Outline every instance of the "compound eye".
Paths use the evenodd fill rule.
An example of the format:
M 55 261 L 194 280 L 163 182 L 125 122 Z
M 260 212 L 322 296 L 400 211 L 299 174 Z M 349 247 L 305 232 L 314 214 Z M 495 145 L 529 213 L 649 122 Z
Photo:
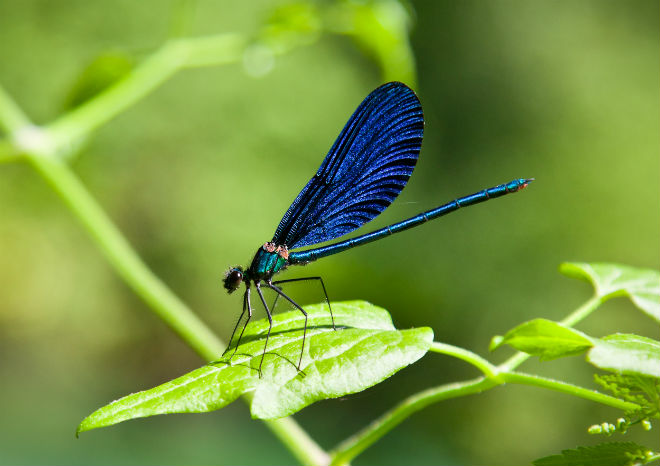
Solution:
M 244 276 L 242 269 L 238 268 L 231 268 L 227 273 L 224 279 L 224 286 L 230 294 L 234 291 L 239 287 L 243 280 Z
M 239 270 L 235 269 L 231 271 L 229 279 L 231 284 L 233 288 L 237 288 L 241 283 L 243 279 L 243 273 Z

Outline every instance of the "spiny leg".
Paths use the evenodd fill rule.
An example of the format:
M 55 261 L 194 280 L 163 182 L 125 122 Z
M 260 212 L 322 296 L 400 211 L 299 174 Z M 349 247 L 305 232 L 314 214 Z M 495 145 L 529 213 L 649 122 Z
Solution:
M 250 299 L 250 294 L 251 288 L 248 286 L 244 295 L 243 310 L 230 339 L 229 344 L 223 355 L 229 350 L 232 341 L 235 333 L 247 308 L 248 316 L 239 336 L 235 346 L 232 354 L 229 359 L 231 361 L 237 350 L 245 330 L 252 316 L 252 309 Z
M 302 360 L 306 335 L 308 316 L 307 312 L 299 305 L 289 297 L 279 288 L 272 283 L 266 282 L 266 285 L 287 300 L 299 310 L 304 314 L 305 320 L 303 335 L 301 350 L 299 361 L 297 368 L 299 372 Z
M 295 282 L 299 281 L 318 280 L 320 281 L 325 296 L 326 302 L 328 305 L 332 321 L 333 330 L 336 330 L 335 324 L 330 302 L 322 277 L 318 276 L 319 277 L 307 277 L 281 280 L 277 281 L 271 283 L 274 285 L 280 285 L 283 283 Z M 279 296 L 279 292 L 276 296 L 275 303 Z
M 223 357 L 231 348 L 231 344 L 237 329 L 246 311 L 246 293 L 244 293 L 243 302 L 242 312 L 232 332 L 228 345 L 222 354 Z
M 272 328 L 272 316 L 270 311 L 267 305 L 259 284 L 260 283 L 256 283 L 256 288 L 262 302 L 266 311 L 269 322 L 269 327 L 263 351 L 262 356 L 259 367 L 259 377 L 263 376 L 262 375 L 262 366 L 269 338 Z
M 280 295 L 277 293 L 276 292 L 275 297 L 271 306 L 271 310 L 274 314 L 275 311 L 275 308 L 278 301 Z

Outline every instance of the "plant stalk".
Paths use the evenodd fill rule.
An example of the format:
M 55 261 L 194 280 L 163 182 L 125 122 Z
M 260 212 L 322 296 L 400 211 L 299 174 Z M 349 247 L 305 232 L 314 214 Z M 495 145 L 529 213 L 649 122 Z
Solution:
M 416 412 L 421 410 L 430 404 L 456 397 L 479 393 L 494 386 L 498 383 L 483 376 L 466 382 L 448 384 L 425 390 L 409 397 L 371 423 L 361 431 L 342 442 L 331 452 L 332 460 L 330 466 L 344 466 L 378 440 L 385 434 Z
M 236 33 L 195 38 L 175 39 L 166 43 L 128 76 L 87 102 L 61 117 L 46 128 L 34 127 L 20 108 L 0 85 L 0 125 L 8 134 L 9 140 L 0 144 L 0 162 L 13 161 L 25 156 L 33 167 L 53 188 L 77 217 L 119 274 L 136 293 L 190 346 L 207 361 L 215 359 L 225 346 L 166 285 L 147 268 L 122 235 L 71 170 L 63 161 L 75 148 L 76 143 L 157 88 L 177 71 L 188 66 L 206 66 L 239 62 L 247 40 Z M 328 455 L 290 418 L 264 422 L 302 464 L 317 466 L 328 464 Z M 24 130 L 32 130 L 24 139 L 22 135 Z
M 155 312 L 167 324 L 204 359 L 208 361 L 216 359 L 222 352 L 225 346 L 196 315 L 153 274 L 140 259 L 122 235 L 66 164 L 56 158 L 30 155 L 28 159 L 31 164 L 59 195 L 92 237 L 108 260 L 124 280 Z
M 425 390 L 409 397 L 382 415 L 360 431 L 338 445 L 332 452 L 332 466 L 345 465 L 409 416 L 431 404 L 448 399 L 482 392 L 506 382 L 538 386 L 578 396 L 610 406 L 628 411 L 640 409 L 638 405 L 620 400 L 614 397 L 581 387 L 537 376 L 516 372 L 512 370 L 526 360 L 530 355 L 521 352 L 517 353 L 502 364 L 495 366 L 476 354 L 464 349 L 441 343 L 434 342 L 429 350 L 449 355 L 468 362 L 482 371 L 485 375 L 476 379 L 444 385 Z M 573 326 L 585 318 L 601 304 L 602 298 L 596 295 L 562 320 L 563 325 Z
M 179 70 L 188 66 L 206 66 L 233 63 L 240 60 L 247 40 L 239 34 L 226 33 L 221 35 L 170 40 L 151 55 L 126 77 L 85 103 L 69 112 L 53 122 L 45 129 L 55 145 L 55 153 L 66 152 L 80 140 L 143 98 L 163 83 Z
M 157 277 L 147 268 L 114 225 L 65 163 L 55 158 L 29 155 L 28 159 L 32 165 L 56 191 L 80 221 L 113 266 L 124 280 L 175 333 L 203 358 L 207 361 L 217 359 L 226 345 Z M 270 421 L 264 421 L 267 426 L 302 464 L 308 466 L 321 466 L 328 463 L 328 456 L 295 421 L 289 418 Z

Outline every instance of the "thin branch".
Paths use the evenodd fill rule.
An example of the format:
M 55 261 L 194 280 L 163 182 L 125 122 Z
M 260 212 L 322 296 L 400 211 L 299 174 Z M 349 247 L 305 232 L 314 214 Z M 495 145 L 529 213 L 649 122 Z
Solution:
M 646 458 L 646 462 L 642 464 L 647 464 L 652 462 L 655 461 L 660 461 L 660 454 L 656 453 L 655 453 L 650 456 Z
M 635 403 L 628 402 L 615 397 L 582 387 L 568 383 L 539 376 L 516 372 L 501 373 L 501 376 L 505 382 L 535 386 L 544 388 L 580 397 L 625 411 L 637 411 L 641 407 Z
M 147 268 L 119 231 L 69 168 L 63 162 L 79 140 L 148 94 L 180 69 L 185 67 L 214 65 L 239 61 L 246 41 L 235 33 L 216 36 L 174 40 L 167 43 L 126 78 L 76 109 L 66 114 L 46 128 L 35 127 L 5 91 L 0 86 L 0 126 L 6 129 L 12 140 L 0 142 L 0 162 L 12 161 L 25 154 L 32 165 L 56 191 L 82 223 L 119 274 L 148 305 L 189 345 L 206 360 L 214 360 L 225 346 L 169 288 Z M 264 422 L 303 465 L 317 466 L 328 464 L 328 455 L 291 418 Z
M 346 464 L 411 415 L 429 405 L 447 399 L 481 392 L 507 382 L 538 386 L 578 396 L 628 411 L 639 409 L 639 406 L 589 389 L 541 377 L 516 372 L 512 370 L 528 358 L 528 354 L 519 352 L 497 367 L 470 351 L 444 344 L 434 342 L 430 350 L 450 355 L 471 363 L 488 376 L 429 389 L 418 393 L 408 398 L 381 416 L 366 427 L 337 446 L 333 451 L 331 465 L 337 466 Z M 601 304 L 601 298 L 595 296 L 570 314 L 561 323 L 572 326 L 584 319 Z
M 29 156 L 28 159 L 34 167 L 48 182 L 78 218 L 119 274 L 126 282 L 149 306 L 165 322 L 192 348 L 207 361 L 215 360 L 223 350 L 225 345 L 211 330 L 145 265 L 78 179 L 63 161 L 51 157 Z M 327 455 L 293 419 L 281 419 L 273 421 L 263 421 L 302 464 L 313 466 L 325 465 L 328 461 Z
M 77 141 L 107 122 L 154 90 L 180 69 L 192 66 L 207 66 L 237 62 L 241 59 L 245 41 L 242 35 L 228 33 L 220 35 L 196 38 L 176 39 L 168 42 L 150 56 L 125 78 L 85 103 L 53 122 L 46 129 L 56 146 L 56 152 L 64 152 Z
M 331 466 L 345 465 L 395 427 L 413 414 L 431 404 L 448 399 L 482 392 L 497 385 L 495 381 L 482 377 L 468 381 L 443 385 L 422 391 L 404 400 L 375 420 L 362 430 L 341 443 L 331 452 L 332 458 Z
M 210 361 L 216 358 L 224 349 L 224 343 L 214 335 L 180 299 L 169 290 L 164 283 L 148 269 L 98 204 L 64 162 L 51 157 L 29 156 L 28 159 L 32 165 L 46 180 L 60 196 L 93 238 L 106 257 L 125 281 L 156 313 L 165 322 L 204 359 Z
M 268 421 L 263 421 L 266 425 L 282 442 L 298 460 L 303 466 L 324 466 L 329 464 L 330 460 L 330 456 L 315 442 L 311 438 L 291 417 Z
M 480 370 L 487 378 L 498 378 L 498 368 L 482 357 L 466 349 L 443 343 L 437 342 L 433 342 L 429 350 L 431 351 L 455 357 L 471 364 Z

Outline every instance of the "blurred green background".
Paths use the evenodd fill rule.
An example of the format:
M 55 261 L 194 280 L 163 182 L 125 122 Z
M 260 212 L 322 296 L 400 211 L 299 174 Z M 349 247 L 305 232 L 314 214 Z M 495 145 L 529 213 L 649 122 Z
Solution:
M 486 354 L 490 337 L 532 317 L 560 319 L 589 297 L 590 287 L 557 274 L 561 261 L 605 261 L 660 268 L 659 34 L 657 1 L 426 1 L 377 6 L 412 19 L 410 38 L 427 125 L 418 167 L 399 200 L 362 232 L 397 221 L 460 196 L 521 176 L 538 179 L 526 192 L 464 211 L 433 223 L 287 273 L 286 278 L 321 274 L 333 300 L 364 299 L 389 309 L 398 328 L 431 325 L 438 340 Z M 269 240 L 284 211 L 317 167 L 352 111 L 371 90 L 387 79 L 413 80 L 404 56 L 388 60 L 401 44 L 376 50 L 367 41 L 325 31 L 262 67 L 234 65 L 183 71 L 98 131 L 73 162 L 74 169 L 151 268 L 225 340 L 240 310 L 240 295 L 227 296 L 219 282 L 228 265 L 247 264 L 258 246 Z M 80 419 L 110 400 L 163 382 L 199 366 L 201 360 L 156 318 L 119 278 L 57 196 L 26 163 L 0 165 L 0 464 L 291 464 L 294 459 L 240 401 L 213 414 L 163 416 L 126 423 L 73 438 Z M 181 16 L 190 13 L 190 34 L 257 33 L 281 2 L 199 2 L 190 12 L 175 2 L 0 1 L 0 82 L 36 123 L 45 125 L 65 110 L 83 70 L 101 54 L 114 54 L 106 72 L 117 75 L 161 45 Z M 585 434 L 589 424 L 613 420 L 619 413 L 583 400 L 528 387 L 506 386 L 482 395 L 442 402 L 414 416 L 357 459 L 354 464 L 523 464 L 566 448 L 605 440 Z M 406 396 L 427 387 L 474 376 L 476 372 L 465 364 L 438 355 L 427 357 L 378 386 L 345 399 L 320 402 L 294 416 L 323 447 L 330 448 Z M 624 300 L 614 300 L 579 327 L 597 337 L 620 330 L 658 338 L 658 327 Z M 591 369 L 580 357 L 542 364 L 529 360 L 524 369 L 592 386 Z M 289 288 L 301 302 L 320 302 L 322 293 L 313 287 Z M 633 434 L 629 439 L 656 445 L 657 432 Z M 497 363 L 510 354 L 503 348 L 490 358 Z

